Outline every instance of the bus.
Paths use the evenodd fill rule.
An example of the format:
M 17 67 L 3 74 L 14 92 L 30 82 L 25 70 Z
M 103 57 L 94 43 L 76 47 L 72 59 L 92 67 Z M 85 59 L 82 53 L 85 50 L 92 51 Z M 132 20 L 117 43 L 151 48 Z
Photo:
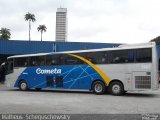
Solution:
M 158 89 L 158 57 L 156 48 L 156 44 L 153 42 L 148 43 L 131 45 L 120 45 L 119 47 L 109 48 L 94 49 L 88 50 L 83 50 L 64 52 L 57 52 L 33 54 L 19 55 L 8 57 L 7 62 L 7 71 L 5 84 L 9 87 L 16 87 L 23 91 L 30 89 L 40 90 L 44 88 L 59 89 L 70 89 L 89 90 L 96 94 L 103 94 L 107 91 L 116 96 L 119 96 L 128 91 L 156 90 Z

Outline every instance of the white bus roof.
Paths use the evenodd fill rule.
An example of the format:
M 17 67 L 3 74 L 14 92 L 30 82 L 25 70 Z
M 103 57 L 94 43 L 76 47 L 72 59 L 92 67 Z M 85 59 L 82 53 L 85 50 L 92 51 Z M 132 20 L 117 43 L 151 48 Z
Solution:
M 69 51 L 61 52 L 56 52 L 42 53 L 30 54 L 20 55 L 16 55 L 8 57 L 8 59 L 11 58 L 25 57 L 40 56 L 54 54 L 59 54 L 74 53 L 88 52 L 99 51 L 105 51 L 118 50 L 131 49 L 146 48 L 150 48 L 156 45 L 156 43 L 154 42 L 148 42 L 150 43 L 135 44 L 129 44 L 121 45 L 117 47 L 109 48 L 92 49 L 86 50 Z

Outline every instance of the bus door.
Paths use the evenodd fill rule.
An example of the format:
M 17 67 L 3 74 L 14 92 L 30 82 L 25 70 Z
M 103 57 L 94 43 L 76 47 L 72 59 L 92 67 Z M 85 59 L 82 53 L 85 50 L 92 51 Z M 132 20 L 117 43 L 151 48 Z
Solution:
M 46 79 L 47 87 L 59 88 L 63 88 L 63 76 L 46 76 Z

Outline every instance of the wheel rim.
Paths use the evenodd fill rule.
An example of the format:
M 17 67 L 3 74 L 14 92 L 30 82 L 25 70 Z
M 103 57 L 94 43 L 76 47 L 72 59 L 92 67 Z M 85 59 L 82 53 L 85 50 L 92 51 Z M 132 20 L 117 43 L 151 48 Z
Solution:
M 121 89 L 119 85 L 113 85 L 112 88 L 113 93 L 117 94 L 120 93 Z
M 27 84 L 25 83 L 21 83 L 21 88 L 22 90 L 26 90 L 27 86 Z
M 95 92 L 99 93 L 102 92 L 103 88 L 101 84 L 96 84 L 95 87 Z

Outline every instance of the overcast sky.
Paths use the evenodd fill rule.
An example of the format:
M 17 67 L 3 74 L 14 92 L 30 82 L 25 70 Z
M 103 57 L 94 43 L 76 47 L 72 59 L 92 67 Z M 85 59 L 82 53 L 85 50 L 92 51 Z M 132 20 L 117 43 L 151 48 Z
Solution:
M 28 22 L 24 20 L 24 15 L 28 12 L 35 14 L 36 18 L 36 22 L 32 23 L 31 38 L 33 40 L 40 40 L 40 33 L 36 31 L 39 24 L 45 24 L 47 28 L 47 32 L 43 34 L 44 41 L 55 41 L 55 33 L 56 15 L 56 11 L 59 6 L 63 7 L 68 9 L 68 41 L 77 42 L 93 42 L 116 43 L 138 43 L 147 42 L 156 37 L 160 35 L 160 0 L 0 0 L 0 27 L 5 27 L 11 30 L 11 35 L 12 33 L 11 40 L 28 40 Z

